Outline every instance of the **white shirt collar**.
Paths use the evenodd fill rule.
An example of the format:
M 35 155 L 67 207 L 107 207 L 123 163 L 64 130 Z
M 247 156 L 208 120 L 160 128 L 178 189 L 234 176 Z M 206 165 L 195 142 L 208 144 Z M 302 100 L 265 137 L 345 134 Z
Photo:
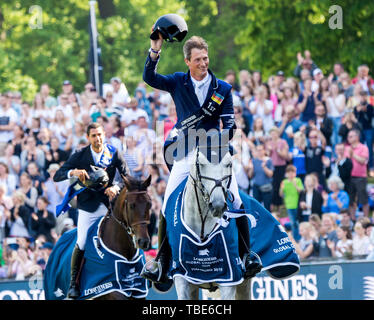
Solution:
M 202 85 L 206 85 L 206 83 L 209 83 L 210 85 L 211 76 L 209 72 L 207 72 L 207 75 L 201 80 L 200 81 L 195 79 L 191 76 L 191 80 L 195 88 L 198 87 L 198 88 L 202 86 Z
M 96 153 L 93 149 L 91 144 L 90 148 L 91 152 L 95 165 L 97 165 L 97 164 L 100 160 L 102 153 L 103 155 L 104 149 L 103 147 L 103 149 L 100 153 Z

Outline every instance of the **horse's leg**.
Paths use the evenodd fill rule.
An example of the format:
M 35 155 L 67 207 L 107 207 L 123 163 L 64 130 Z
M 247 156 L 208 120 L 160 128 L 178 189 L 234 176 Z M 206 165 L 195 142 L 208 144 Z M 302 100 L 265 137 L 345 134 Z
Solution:
M 174 279 L 174 281 L 175 287 L 177 292 L 178 300 L 198 300 L 198 288 L 197 286 L 190 283 L 182 277 L 177 275 Z
M 219 288 L 221 296 L 221 300 L 233 300 L 235 299 L 235 295 L 236 287 L 234 286 L 221 286 L 220 284 Z
M 236 287 L 236 292 L 235 299 L 238 300 L 250 300 L 251 298 L 251 279 L 245 279 L 241 284 Z
M 220 294 L 220 290 L 218 289 L 214 291 L 210 291 L 207 289 L 202 289 L 202 296 L 203 300 L 220 300 L 221 295 Z

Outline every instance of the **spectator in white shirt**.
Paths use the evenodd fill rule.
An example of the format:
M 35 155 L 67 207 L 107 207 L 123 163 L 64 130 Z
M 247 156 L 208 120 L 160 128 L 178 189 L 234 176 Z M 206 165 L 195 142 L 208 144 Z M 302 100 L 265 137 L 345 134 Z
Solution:
M 262 86 L 261 86 L 256 89 L 255 94 L 255 100 L 250 103 L 249 107 L 254 119 L 255 121 L 258 117 L 263 119 L 263 124 L 265 133 L 268 133 L 270 129 L 274 126 L 274 121 L 272 116 L 273 104 L 271 100 L 266 99 L 266 89 Z
M 156 139 L 156 134 L 155 130 L 149 128 L 148 122 L 145 116 L 143 115 L 138 118 L 137 122 L 138 128 L 134 133 L 134 137 L 137 142 L 137 148 L 139 148 L 142 152 L 144 158 L 148 155 L 146 154 L 151 154 L 153 149 L 153 144 L 155 143 Z
M 131 98 L 127 108 L 124 111 L 121 118 L 121 123 L 123 128 L 125 128 L 125 136 L 134 136 L 135 132 L 139 128 L 137 122 L 139 118 L 139 117 L 144 116 L 147 122 L 149 121 L 148 116 L 148 115 L 144 109 L 142 109 L 138 108 L 138 103 L 137 99 L 133 98 Z
M 113 107 L 117 106 L 124 107 L 130 102 L 130 98 L 128 92 L 124 83 L 122 83 L 121 79 L 117 77 L 113 77 L 110 82 L 112 86 L 113 106 Z
M 4 156 L 5 145 L 6 147 L 7 142 L 13 139 L 13 130 L 14 126 L 18 123 L 19 117 L 17 113 L 11 106 L 11 102 L 8 95 L 1 95 L 0 98 L 0 156 Z
M 370 240 L 368 236 L 366 235 L 365 230 L 361 222 L 357 221 L 355 224 L 354 229 L 355 234 L 353 238 L 353 255 L 365 255 L 369 254 L 370 250 Z
M 331 139 L 331 142 L 333 146 L 340 142 L 341 138 L 338 133 L 339 133 L 339 129 L 345 112 L 346 100 L 344 94 L 339 92 L 339 87 L 337 82 L 333 82 L 330 86 L 330 94 L 326 100 L 326 104 L 328 115 L 333 121 L 334 126 L 333 127 L 333 131 Z
M 114 147 L 115 147 L 121 154 L 123 150 L 123 146 L 121 140 L 113 135 L 114 134 L 114 130 L 113 126 L 111 122 L 107 122 L 104 126 L 105 136 L 105 142 Z
M 318 68 L 317 68 L 313 70 L 313 75 L 312 88 L 311 86 L 312 92 L 318 92 L 320 80 L 324 77 L 322 70 Z

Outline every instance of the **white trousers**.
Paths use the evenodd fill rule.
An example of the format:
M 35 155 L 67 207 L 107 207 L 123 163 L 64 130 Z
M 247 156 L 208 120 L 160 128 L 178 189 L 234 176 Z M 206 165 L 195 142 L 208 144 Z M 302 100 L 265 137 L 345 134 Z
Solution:
M 170 174 L 165 192 L 163 204 L 162 208 L 162 212 L 165 213 L 166 205 L 168 199 L 172 193 L 189 174 L 191 165 L 193 160 L 193 152 L 190 152 L 186 157 L 178 161 L 174 161 L 172 169 Z M 229 190 L 230 190 L 234 197 L 234 201 L 233 203 L 234 209 L 240 209 L 242 202 L 240 198 L 238 186 L 234 172 L 232 175 L 231 182 Z
M 97 210 L 94 212 L 89 212 L 79 209 L 78 212 L 79 212 L 77 226 L 77 239 L 76 243 L 78 244 L 80 250 L 84 250 L 86 242 L 88 229 L 89 229 L 92 224 L 99 218 L 105 215 L 106 214 L 108 210 L 105 205 L 101 203 Z

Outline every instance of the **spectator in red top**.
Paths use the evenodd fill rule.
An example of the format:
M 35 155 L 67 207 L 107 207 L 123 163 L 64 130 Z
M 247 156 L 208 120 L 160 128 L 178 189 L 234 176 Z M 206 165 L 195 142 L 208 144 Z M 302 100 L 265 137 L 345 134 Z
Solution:
M 374 80 L 369 74 L 370 69 L 367 65 L 363 64 L 358 67 L 356 77 L 352 79 L 352 83 L 355 84 L 358 82 L 360 83 L 364 91 L 365 90 L 369 95 L 374 95 Z
M 289 155 L 288 156 L 289 148 L 286 140 L 280 138 L 280 132 L 278 127 L 274 127 L 269 131 L 270 139 L 266 143 L 266 148 L 272 160 L 274 167 L 273 182 L 273 189 L 277 192 L 273 192 L 272 203 L 274 209 L 282 204 L 283 200 L 277 191 L 279 190 L 281 182 L 285 176 L 285 172 Z
M 348 145 L 345 147 L 344 156 L 351 159 L 353 166 L 351 173 L 350 207 L 350 210 L 352 219 L 355 219 L 355 212 L 357 207 L 357 203 L 362 204 L 364 214 L 367 218 L 369 214 L 368 194 L 366 189 L 367 185 L 367 165 L 369 158 L 369 152 L 368 147 L 364 144 L 360 143 L 360 132 L 354 129 L 349 131 L 348 136 Z
M 176 108 L 173 100 L 172 102 L 172 99 L 168 105 L 168 113 L 170 115 L 166 118 L 165 118 L 163 122 L 164 126 L 164 139 L 166 139 L 169 133 L 174 126 L 177 122 L 177 117 Z

